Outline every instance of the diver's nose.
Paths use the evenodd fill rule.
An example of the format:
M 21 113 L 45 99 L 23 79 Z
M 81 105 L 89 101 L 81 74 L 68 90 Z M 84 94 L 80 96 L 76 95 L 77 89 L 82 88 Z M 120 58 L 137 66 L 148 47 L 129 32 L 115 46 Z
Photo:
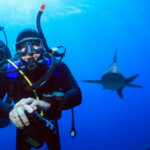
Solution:
M 27 50 L 26 56 L 27 55 L 33 55 L 33 52 L 31 47 L 28 43 Z

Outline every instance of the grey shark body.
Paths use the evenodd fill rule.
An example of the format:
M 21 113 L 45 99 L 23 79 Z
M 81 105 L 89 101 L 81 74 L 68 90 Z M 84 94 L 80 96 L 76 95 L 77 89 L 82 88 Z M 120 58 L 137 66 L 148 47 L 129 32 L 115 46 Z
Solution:
M 103 89 L 108 89 L 113 90 L 111 91 L 117 90 L 117 92 L 120 98 L 123 98 L 122 91 L 124 87 L 131 87 L 138 88 L 142 88 L 141 86 L 133 84 L 129 84 L 138 76 L 138 74 L 129 78 L 125 79 L 125 78 L 122 73 L 118 67 L 116 63 L 117 51 L 116 51 L 114 59 L 114 61 L 111 65 L 104 73 L 101 80 L 83 80 L 83 82 L 93 83 L 100 84 L 103 86 Z

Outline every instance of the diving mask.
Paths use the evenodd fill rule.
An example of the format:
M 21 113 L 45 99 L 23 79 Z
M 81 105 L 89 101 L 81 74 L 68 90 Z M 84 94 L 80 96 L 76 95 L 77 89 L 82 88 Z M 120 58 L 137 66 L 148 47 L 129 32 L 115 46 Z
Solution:
M 39 38 L 26 38 L 24 39 L 19 42 L 17 42 L 15 46 L 16 46 L 16 50 L 19 54 L 24 55 L 34 54 L 41 53 L 41 52 L 43 48 L 43 43 L 41 39 Z

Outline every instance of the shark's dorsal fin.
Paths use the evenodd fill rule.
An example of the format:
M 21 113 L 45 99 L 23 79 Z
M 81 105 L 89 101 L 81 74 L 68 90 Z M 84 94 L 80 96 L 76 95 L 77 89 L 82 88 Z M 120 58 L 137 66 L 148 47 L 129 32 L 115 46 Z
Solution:
M 115 50 L 114 63 L 116 63 L 117 59 L 117 49 Z

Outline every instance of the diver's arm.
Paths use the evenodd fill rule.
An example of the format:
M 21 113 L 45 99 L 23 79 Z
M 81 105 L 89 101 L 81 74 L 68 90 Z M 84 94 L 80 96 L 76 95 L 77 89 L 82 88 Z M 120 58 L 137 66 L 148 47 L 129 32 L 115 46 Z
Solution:
M 13 108 L 13 106 L 9 104 L 4 102 L 1 100 L 0 101 L 0 116 L 1 118 L 5 118 L 9 119 L 9 113 Z
M 3 102 L 3 99 L 5 95 L 8 90 L 8 81 L 5 75 L 0 74 L 0 117 L 9 119 L 8 114 L 7 110 L 8 111 L 11 110 L 13 106 L 7 103 Z M 3 66 L 0 70 L 1 71 L 6 71 L 7 65 Z
M 11 110 L 11 109 L 13 106 L 7 103 L 3 102 L 3 97 L 4 99 L 5 94 L 7 91 L 7 85 L 8 87 L 7 82 L 8 82 L 7 79 L 3 78 L 5 77 L 0 76 L 0 117 L 9 119 L 8 114 L 9 113 L 7 111 Z
M 65 63 L 61 62 L 60 67 L 60 74 L 58 78 L 58 82 L 60 86 L 65 94 L 64 98 L 65 102 L 64 107 L 61 109 L 64 110 L 69 109 L 78 105 L 81 104 L 82 100 L 81 90 L 80 89 L 77 83 L 69 69 Z

